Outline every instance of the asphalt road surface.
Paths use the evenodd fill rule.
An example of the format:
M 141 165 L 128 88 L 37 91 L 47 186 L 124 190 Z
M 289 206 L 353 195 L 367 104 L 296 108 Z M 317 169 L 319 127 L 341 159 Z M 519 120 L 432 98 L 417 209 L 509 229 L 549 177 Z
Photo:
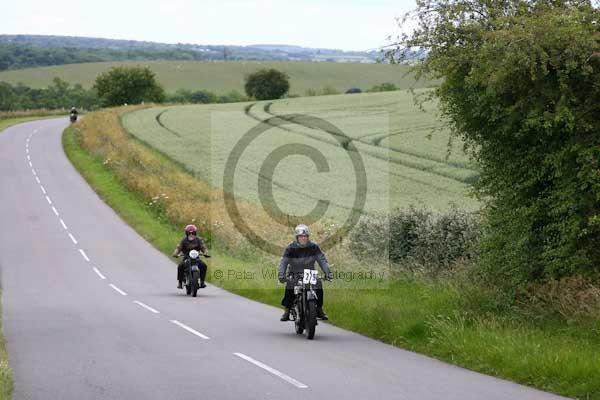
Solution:
M 15 383 L 14 399 L 346 399 L 457 399 L 555 399 L 559 397 L 509 382 L 476 373 L 393 347 L 323 323 L 319 324 L 314 342 L 293 333 L 292 324 L 278 321 L 282 310 L 246 299 L 210 285 L 192 299 L 176 288 L 175 263 L 157 251 L 126 224 L 96 195 L 67 160 L 61 145 L 61 133 L 68 123 L 67 117 L 26 123 L 9 128 L 0 135 L 0 261 L 4 331 Z

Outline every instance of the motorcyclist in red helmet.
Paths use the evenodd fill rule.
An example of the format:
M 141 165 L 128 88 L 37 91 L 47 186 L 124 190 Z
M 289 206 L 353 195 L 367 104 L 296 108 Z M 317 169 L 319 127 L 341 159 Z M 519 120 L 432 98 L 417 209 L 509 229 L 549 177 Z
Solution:
M 189 257 L 189 251 L 196 250 L 208 257 L 208 250 L 202 238 L 197 235 L 197 226 L 190 224 L 185 227 L 185 235 L 177 246 L 172 255 L 177 258 L 183 252 L 183 261 L 178 265 L 177 274 L 178 284 L 177 288 L 182 289 L 182 285 L 184 277 L 184 263 Z M 200 277 L 201 281 L 200 288 L 206 287 L 205 282 L 207 267 L 204 262 L 200 261 Z

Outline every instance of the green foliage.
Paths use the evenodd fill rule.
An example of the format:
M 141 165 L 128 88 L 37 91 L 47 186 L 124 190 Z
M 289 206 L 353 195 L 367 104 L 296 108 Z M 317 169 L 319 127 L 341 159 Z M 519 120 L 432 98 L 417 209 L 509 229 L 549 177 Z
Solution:
M 389 82 L 385 82 L 379 85 L 375 85 L 367 92 L 377 92 L 394 91 L 398 90 L 397 86 L 393 83 Z
M 327 85 L 323 87 L 321 91 L 321 95 L 336 95 L 341 93 L 340 91 L 333 86 L 331 85 Z
M 305 96 L 308 97 L 318 96 L 329 95 L 336 95 L 341 93 L 342 92 L 332 85 L 329 84 L 324 86 L 320 89 L 314 90 L 316 89 L 307 89 L 305 92 Z
M 258 100 L 268 100 L 281 98 L 285 94 L 288 92 L 290 86 L 289 83 L 289 76 L 286 74 L 275 69 L 262 69 L 250 74 L 245 77 L 245 91 L 248 97 L 254 98 Z
M 248 101 L 249 99 L 241 93 L 235 90 L 232 90 L 223 95 L 219 96 L 217 102 L 220 103 L 231 103 Z
M 184 103 L 203 104 L 216 103 L 218 99 L 217 95 L 211 92 L 203 90 L 193 91 L 186 89 L 178 89 L 174 94 L 166 96 L 166 102 L 171 103 Z
M 481 266 L 486 274 L 512 289 L 516 284 L 549 276 L 558 277 L 600 270 L 600 46 L 600 13 L 589 1 L 513 0 L 494 2 L 483 0 L 438 1 L 419 0 L 417 9 L 418 29 L 402 41 L 401 46 L 425 48 L 429 55 L 415 68 L 418 76 L 444 80 L 434 93 L 454 132 L 462 137 L 481 166 L 478 194 L 487 202 L 488 227 L 483 241 Z
M 351 248 L 356 255 L 365 258 L 387 255 L 392 263 L 406 267 L 422 266 L 435 270 L 446 269 L 453 266 L 458 262 L 469 262 L 476 257 L 476 242 L 479 235 L 480 225 L 478 217 L 473 213 L 453 208 L 446 212 L 440 213 L 422 209 L 411 208 L 405 209 L 399 209 L 389 214 L 382 214 L 365 217 L 359 223 L 351 236 Z
M 143 102 L 154 102 L 159 103 L 164 101 L 165 95 L 163 88 L 159 85 L 155 79 L 154 74 L 148 67 L 114 67 L 110 70 L 99 75 L 96 79 L 94 86 L 98 93 L 104 106 L 119 106 L 125 104 L 139 104 Z
M 5 82 L 0 82 L 0 111 L 10 111 L 40 109 L 60 109 L 69 108 L 73 106 L 88 110 L 97 108 L 100 102 L 98 97 L 94 90 L 90 90 L 84 89 L 79 83 L 73 86 L 57 77 L 53 81 L 54 84 L 44 89 L 34 89 L 20 84 L 15 86 Z

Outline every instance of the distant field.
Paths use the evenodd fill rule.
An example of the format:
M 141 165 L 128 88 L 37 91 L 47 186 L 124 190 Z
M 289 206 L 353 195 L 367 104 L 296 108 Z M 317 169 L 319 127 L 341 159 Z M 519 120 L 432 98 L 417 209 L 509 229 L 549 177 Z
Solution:
M 123 122 L 126 128 L 141 140 L 179 162 L 199 177 L 217 187 L 222 186 L 226 160 L 235 145 L 245 133 L 263 119 L 286 113 L 301 113 L 319 117 L 336 125 L 349 137 L 363 159 L 367 178 L 367 197 L 364 212 L 369 213 L 413 205 L 443 210 L 454 204 L 467 209 L 477 209 L 478 203 L 468 196 L 470 184 L 478 175 L 462 151 L 459 143 L 451 156 L 446 160 L 448 132 L 442 128 L 428 140 L 427 135 L 440 124 L 433 113 L 422 113 L 414 106 L 410 93 L 399 92 L 328 96 L 267 102 L 156 108 L 142 110 L 125 115 Z M 330 206 L 325 216 L 337 221 L 345 219 L 353 205 L 356 189 L 354 171 L 346 150 L 334 137 L 322 131 L 297 124 L 291 124 L 268 130 L 245 149 L 235 171 L 235 194 L 258 204 L 260 200 L 257 193 L 259 180 L 272 180 L 275 202 L 283 212 L 297 215 L 308 214 L 319 199 L 329 200 Z M 273 177 L 265 176 L 264 162 L 275 149 L 292 143 L 295 148 L 304 145 L 317 150 L 325 156 L 330 171 L 319 173 L 313 162 L 305 156 L 294 155 L 283 158 L 275 167 Z
M 88 88 L 92 86 L 97 75 L 117 65 L 142 65 L 150 67 L 156 74 L 159 81 L 169 93 L 183 87 L 194 90 L 204 89 L 220 94 L 233 90 L 243 92 L 243 80 L 245 75 L 261 68 L 276 68 L 289 74 L 291 83 L 290 93 L 302 95 L 309 89 L 319 89 L 328 84 L 342 91 L 354 86 L 364 90 L 378 84 L 385 82 L 395 83 L 399 88 L 407 88 L 414 85 L 414 80 L 408 76 L 404 76 L 407 67 L 379 64 L 288 62 L 217 62 L 169 61 L 151 61 L 147 62 L 109 62 L 65 65 L 0 72 L 0 80 L 14 84 L 21 83 L 33 87 L 47 87 L 55 76 L 75 84 L 79 83 Z M 426 83 L 420 83 L 414 87 L 422 87 Z

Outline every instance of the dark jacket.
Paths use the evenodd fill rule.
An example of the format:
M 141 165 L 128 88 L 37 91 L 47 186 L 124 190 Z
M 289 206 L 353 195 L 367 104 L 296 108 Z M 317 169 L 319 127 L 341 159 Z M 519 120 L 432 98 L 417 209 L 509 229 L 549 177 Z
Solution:
M 287 246 L 285 250 L 278 268 L 278 277 L 281 282 L 290 274 L 294 274 L 296 276 L 302 276 L 304 269 L 315 269 L 315 262 L 318 263 L 326 277 L 331 277 L 331 273 L 329 265 L 325 255 L 320 248 L 318 244 L 310 241 L 304 246 L 300 245 L 296 240 Z
M 192 241 L 188 240 L 186 235 L 180 242 L 177 248 L 178 252 L 182 252 L 185 259 L 189 258 L 189 252 L 192 250 L 196 250 L 202 253 L 206 253 L 207 249 L 202 238 L 197 236 Z

